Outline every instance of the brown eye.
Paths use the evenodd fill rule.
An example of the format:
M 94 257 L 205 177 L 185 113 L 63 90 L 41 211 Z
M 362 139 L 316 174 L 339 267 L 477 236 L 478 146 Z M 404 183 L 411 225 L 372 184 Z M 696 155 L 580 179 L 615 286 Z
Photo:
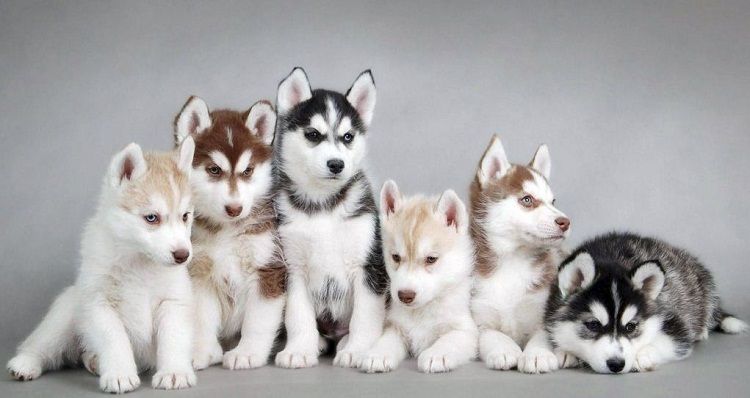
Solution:
M 597 320 L 591 320 L 583 323 L 591 332 L 598 333 L 602 331 L 603 327 L 601 323 Z
M 522 206 L 527 207 L 531 207 L 533 204 L 534 200 L 532 196 L 528 195 L 525 196 L 519 199 L 519 202 Z
M 425 260 L 426 264 L 431 265 L 429 264 L 434 264 L 438 259 L 438 257 L 432 256 L 427 256 Z
M 248 166 L 242 173 L 243 176 L 247 177 L 251 175 L 254 170 L 255 169 L 251 166 Z
M 221 169 L 220 167 L 214 164 L 212 164 L 206 168 L 206 171 L 210 174 L 215 176 L 220 175 L 222 170 Z
M 144 219 L 147 223 L 155 225 L 159 223 L 160 221 L 160 217 L 156 214 L 148 214 L 144 216 Z
M 183 220 L 183 222 L 187 222 L 189 218 L 189 214 L 191 213 L 187 212 L 185 213 L 184 213 L 182 218 Z
M 399 263 L 401 262 L 401 258 L 400 255 L 396 254 L 394 254 L 393 253 L 392 258 L 395 263 Z
M 630 323 L 626 324 L 624 329 L 626 333 L 632 333 L 636 331 L 638 327 L 638 324 L 635 322 L 628 322 Z

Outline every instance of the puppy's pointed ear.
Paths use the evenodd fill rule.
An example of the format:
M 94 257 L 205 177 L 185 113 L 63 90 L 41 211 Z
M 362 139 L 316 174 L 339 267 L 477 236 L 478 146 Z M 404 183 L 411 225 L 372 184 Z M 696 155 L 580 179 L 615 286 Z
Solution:
M 202 99 L 196 96 L 191 96 L 187 101 L 180 112 L 175 119 L 174 124 L 175 145 L 179 145 L 187 136 L 198 134 L 211 126 L 211 121 L 208 106 Z
M 575 258 L 569 259 L 561 265 L 558 275 L 558 285 L 564 299 L 571 294 L 587 287 L 592 283 L 595 275 L 595 267 L 593 258 L 586 252 L 580 252 Z
M 194 155 L 195 147 L 195 142 L 193 137 L 189 136 L 185 138 L 180 146 L 179 153 L 178 163 L 178 168 L 189 177 L 191 173 L 192 169 L 192 163 Z
M 366 70 L 360 74 L 349 89 L 346 94 L 347 101 L 354 107 L 366 127 L 370 126 L 374 112 L 376 100 L 376 90 L 374 80 L 370 70 Z
M 113 187 L 118 187 L 137 179 L 147 172 L 147 164 L 140 146 L 134 143 L 131 143 L 112 158 L 109 169 L 109 179 Z
M 491 181 L 500 179 L 507 173 L 511 166 L 500 139 L 497 135 L 494 135 L 491 140 L 480 162 L 479 168 L 477 172 L 477 178 L 480 185 L 483 189 Z
M 551 171 L 551 160 L 549 150 L 547 144 L 541 144 L 538 148 L 533 158 L 529 164 L 529 166 L 543 175 L 545 179 L 549 180 Z
M 271 145 L 273 141 L 276 121 L 276 114 L 270 102 L 262 100 L 255 103 L 247 112 L 245 120 L 245 124 L 251 133 L 259 137 L 267 145 Z
M 659 261 L 655 260 L 642 263 L 630 271 L 631 280 L 635 289 L 643 292 L 648 298 L 652 300 L 656 299 L 662 290 L 665 280 L 665 272 Z
M 380 210 L 383 217 L 386 218 L 390 215 L 395 213 L 400 208 L 402 196 L 396 183 L 392 180 L 387 180 L 383 185 L 381 189 L 380 202 Z
M 443 217 L 447 226 L 455 228 L 458 233 L 466 233 L 468 230 L 468 214 L 465 205 L 453 190 L 449 189 L 444 192 L 439 199 L 436 206 L 436 212 Z
M 292 71 L 278 86 L 277 99 L 277 109 L 280 114 L 284 114 L 298 104 L 312 98 L 312 92 L 308 78 L 304 70 L 299 67 L 295 67 Z

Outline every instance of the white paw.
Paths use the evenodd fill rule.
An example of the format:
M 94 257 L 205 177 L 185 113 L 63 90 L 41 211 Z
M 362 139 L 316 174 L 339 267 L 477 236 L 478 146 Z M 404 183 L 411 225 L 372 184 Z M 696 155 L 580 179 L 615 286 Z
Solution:
M 171 390 L 178 389 L 186 389 L 195 386 L 197 381 L 196 375 L 192 369 L 181 371 L 159 371 L 152 377 L 152 388 L 157 389 Z
M 338 352 L 334 358 L 333 365 L 345 368 L 350 368 L 357 367 L 357 365 L 360 360 L 362 353 L 345 349 Z
M 380 373 L 389 372 L 395 369 L 399 365 L 392 356 L 383 354 L 376 352 L 369 352 L 362 355 L 357 363 L 357 367 L 364 372 L 369 373 Z
M 41 360 L 32 355 L 24 354 L 19 354 L 10 360 L 7 365 L 7 369 L 10 374 L 15 380 L 24 381 L 29 381 L 38 378 L 42 373 L 42 364 Z
M 217 342 L 209 348 L 204 348 L 196 347 L 192 356 L 192 364 L 194 369 L 201 370 L 213 365 L 222 362 L 223 355 L 223 351 L 220 345 Z
M 229 351 L 224 354 L 222 363 L 224 368 L 232 370 L 253 369 L 266 365 L 268 360 L 268 353 L 264 354 L 260 354 L 246 351 L 247 350 L 232 349 L 234 350 Z
M 499 370 L 508 370 L 513 368 L 517 365 L 518 359 L 521 354 L 521 350 L 519 348 L 518 351 L 509 351 L 505 352 L 499 351 L 493 352 L 485 356 L 485 362 L 486 366 L 490 369 Z
M 657 365 L 656 359 L 656 353 L 654 348 L 648 345 L 640 349 L 636 355 L 634 367 L 636 371 L 641 372 L 651 371 L 655 369 Z
M 140 380 L 138 376 L 135 372 L 130 373 L 128 372 L 118 373 L 112 372 L 100 376 L 99 381 L 100 389 L 105 392 L 119 394 L 126 393 L 136 389 L 140 384 Z
M 83 365 L 87 371 L 96 376 L 98 376 L 98 357 L 94 354 L 88 351 L 83 351 L 81 358 Z
M 526 373 L 534 374 L 547 373 L 558 369 L 558 357 L 552 352 L 545 349 L 532 349 L 523 352 L 519 358 L 517 366 L 519 371 Z
M 318 362 L 318 352 L 303 352 L 289 349 L 285 349 L 277 354 L 275 358 L 275 362 L 277 366 L 284 368 L 296 369 L 299 368 L 305 368 L 317 366 Z
M 579 365 L 579 359 L 572 354 L 571 353 L 559 350 L 555 350 L 555 354 L 558 360 L 558 368 L 561 369 L 576 367 Z
M 434 352 L 430 350 L 427 350 L 418 356 L 418 369 L 425 373 L 436 373 L 449 372 L 457 367 L 457 362 L 454 356 L 450 354 Z

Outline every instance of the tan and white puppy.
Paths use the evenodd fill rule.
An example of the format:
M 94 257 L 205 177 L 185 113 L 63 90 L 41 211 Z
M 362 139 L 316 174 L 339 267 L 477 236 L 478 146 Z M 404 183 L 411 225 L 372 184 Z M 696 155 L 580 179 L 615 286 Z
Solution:
M 259 101 L 246 112 L 217 110 L 210 113 L 205 101 L 191 96 L 175 120 L 175 138 L 178 143 L 190 136 L 196 141 L 196 153 L 192 165 L 191 184 L 195 198 L 196 218 L 193 235 L 196 256 L 190 267 L 196 302 L 196 337 L 193 358 L 194 368 L 202 369 L 221 361 L 227 369 L 248 369 L 266 365 L 281 322 L 285 297 L 284 293 L 285 271 L 278 242 L 276 219 L 271 199 L 271 160 L 276 114 L 269 102 Z M 240 339 L 234 348 L 224 354 L 222 346 L 232 345 L 239 334 Z
M 570 366 L 576 361 L 563 354 L 558 359 L 552 351 L 542 327 L 544 311 L 551 283 L 556 280 L 557 267 L 565 256 L 561 247 L 569 232 L 570 221 L 555 205 L 555 198 L 549 184 L 551 162 L 547 145 L 540 145 L 528 167 L 509 162 L 499 138 L 494 136 L 481 161 L 470 190 L 471 212 L 471 231 L 477 251 L 475 278 L 475 291 L 472 301 L 472 311 L 480 331 L 479 356 L 489 368 L 507 370 L 517 366 L 520 371 L 530 373 L 542 373 L 557 369 L 559 365 Z
M 439 197 L 428 198 L 417 196 L 403 198 L 394 182 L 389 180 L 382 187 L 380 207 L 386 268 L 390 279 L 390 301 L 384 333 L 370 350 L 363 356 L 359 368 L 368 373 L 392 371 L 410 353 L 418 359 L 418 369 L 426 373 L 449 372 L 476 357 L 478 332 L 470 311 L 470 302 L 474 251 L 468 229 L 469 223 L 467 209 L 453 190 L 447 190 Z
M 104 392 L 121 393 L 133 390 L 140 385 L 139 371 L 156 367 L 152 382 L 153 388 L 168 389 L 186 388 L 195 385 L 196 378 L 190 362 L 192 341 L 191 286 L 186 266 L 192 257 L 190 236 L 193 219 L 190 187 L 188 181 L 194 149 L 193 139 L 187 139 L 180 148 L 179 154 L 153 153 L 144 155 L 138 145 L 131 144 L 113 158 L 104 182 L 96 213 L 87 224 L 82 237 L 81 250 L 82 262 L 76 282 L 57 298 L 40 324 L 19 347 L 17 355 L 6 365 L 12 376 L 19 380 L 31 380 L 40 376 L 43 371 L 60 368 L 64 363 L 77 363 L 82 360 L 87 369 L 99 376 L 99 386 Z

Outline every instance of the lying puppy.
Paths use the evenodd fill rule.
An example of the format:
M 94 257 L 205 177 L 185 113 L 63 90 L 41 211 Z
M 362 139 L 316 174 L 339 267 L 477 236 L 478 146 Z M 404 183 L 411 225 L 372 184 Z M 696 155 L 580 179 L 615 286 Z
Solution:
M 133 390 L 140 385 L 139 370 L 156 367 L 152 383 L 154 388 L 177 389 L 195 386 L 196 378 L 191 365 L 192 325 L 191 314 L 191 285 L 186 266 L 191 258 L 190 230 L 193 219 L 190 188 L 188 181 L 194 149 L 193 139 L 186 139 L 177 156 L 170 154 L 143 154 L 139 145 L 131 144 L 113 158 L 104 182 L 96 213 L 88 223 L 82 237 L 81 250 L 82 262 L 77 280 L 58 297 L 40 324 L 19 347 L 17 354 L 7 365 L 10 374 L 17 380 L 32 380 L 40 376 L 43 371 L 58 368 L 65 363 L 78 363 L 81 359 L 91 372 L 100 375 L 99 386 L 104 392 L 121 393 Z
M 555 347 L 578 357 L 598 373 L 626 373 L 632 371 L 649 371 L 662 364 L 687 357 L 690 353 L 696 341 L 707 339 L 709 330 L 715 329 L 728 333 L 738 333 L 747 329 L 747 324 L 722 311 L 712 275 L 696 258 L 684 251 L 658 240 L 625 233 L 611 233 L 584 243 L 561 265 L 557 285 L 552 287 L 546 315 L 546 328 Z
M 468 215 L 464 205 L 453 190 L 445 191 L 440 198 L 402 197 L 394 181 L 386 181 L 381 192 L 381 218 L 386 266 L 390 281 L 390 301 L 384 333 L 359 363 L 359 368 L 368 373 L 392 371 L 410 353 L 417 357 L 419 370 L 427 373 L 448 372 L 476 357 L 478 330 L 472 318 L 469 306 L 472 282 L 473 248 L 468 231 Z

